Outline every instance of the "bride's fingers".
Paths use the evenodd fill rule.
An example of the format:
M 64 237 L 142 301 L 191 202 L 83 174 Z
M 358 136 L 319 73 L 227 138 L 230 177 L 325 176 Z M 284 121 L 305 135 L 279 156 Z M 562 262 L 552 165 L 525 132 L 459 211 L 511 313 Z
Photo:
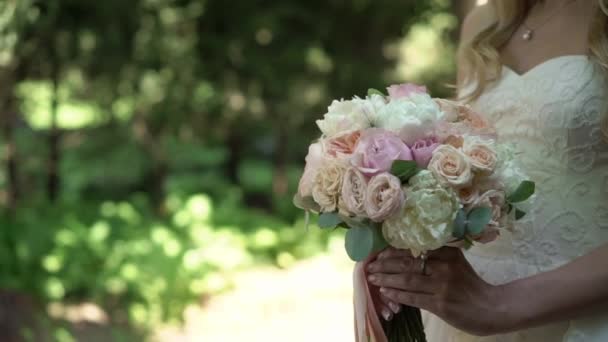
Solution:
M 414 273 L 386 274 L 377 273 L 368 276 L 368 281 L 374 285 L 380 287 L 402 290 L 413 292 L 431 294 L 438 292 L 440 285 L 434 278 L 420 274 Z
M 419 308 L 435 313 L 437 312 L 437 303 L 434 299 L 432 295 L 419 293 L 415 293 L 386 288 L 382 287 L 380 290 L 381 294 L 386 296 L 390 299 L 398 303 L 410 306 Z
M 381 300 L 394 314 L 398 314 L 401 310 L 401 305 L 398 304 L 394 302 L 387 297 L 381 294 L 380 295 Z
M 404 257 L 410 257 L 411 259 L 412 255 L 411 252 L 408 250 L 397 249 L 393 247 L 389 247 L 382 252 L 377 256 L 377 260 L 381 260 L 386 259 Z
M 404 257 L 400 258 L 394 258 L 378 260 L 369 264 L 367 267 L 368 272 L 375 273 L 399 273 L 410 272 L 414 266 L 414 259 L 410 257 Z

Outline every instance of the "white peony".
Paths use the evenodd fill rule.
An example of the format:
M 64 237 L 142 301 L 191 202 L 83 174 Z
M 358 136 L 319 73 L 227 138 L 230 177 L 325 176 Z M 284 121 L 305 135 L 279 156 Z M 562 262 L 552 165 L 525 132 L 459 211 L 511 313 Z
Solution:
M 318 127 L 326 137 L 332 137 L 341 134 L 364 129 L 371 127 L 372 119 L 368 115 L 369 108 L 376 108 L 366 100 L 356 98 L 352 100 L 333 101 L 323 119 L 316 121 Z
M 391 101 L 378 111 L 375 122 L 377 127 L 392 131 L 398 134 L 403 139 L 406 144 L 411 145 L 417 140 L 426 138 L 433 133 L 435 123 L 443 117 L 443 113 L 437 104 L 428 94 L 422 93 L 416 93 L 406 98 L 402 98 Z
M 453 223 L 461 206 L 456 193 L 452 189 L 443 187 L 435 178 L 431 172 L 424 170 L 410 179 L 411 188 L 405 188 L 406 200 L 400 212 L 386 220 L 383 224 L 383 234 L 388 243 L 394 247 L 402 249 L 408 249 L 416 256 L 427 251 L 440 248 L 447 244 L 452 238 L 453 228 Z

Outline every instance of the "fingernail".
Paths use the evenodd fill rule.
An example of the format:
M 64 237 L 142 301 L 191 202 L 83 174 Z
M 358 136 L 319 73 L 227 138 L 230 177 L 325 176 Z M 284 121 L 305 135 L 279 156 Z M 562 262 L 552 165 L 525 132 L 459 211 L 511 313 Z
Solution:
M 388 292 L 388 290 L 387 289 L 382 287 L 379 291 L 382 293 L 384 293 L 384 294 Z
M 371 282 L 375 282 L 377 281 L 377 277 L 373 275 L 370 275 L 368 278 L 369 281 Z
M 376 269 L 376 265 L 374 264 L 369 264 L 367 268 L 368 271 L 374 271 Z
M 399 313 L 401 309 L 401 306 L 393 302 L 389 302 L 388 305 L 390 308 L 394 313 L 395 314 Z
M 382 315 L 386 321 L 390 321 L 392 318 L 392 313 L 385 308 L 383 309 L 382 310 Z

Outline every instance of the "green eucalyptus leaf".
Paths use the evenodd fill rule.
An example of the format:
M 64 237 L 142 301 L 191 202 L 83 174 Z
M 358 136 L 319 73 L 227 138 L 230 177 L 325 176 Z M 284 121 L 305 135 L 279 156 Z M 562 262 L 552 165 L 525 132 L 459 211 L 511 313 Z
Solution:
M 458 239 L 462 239 L 464 236 L 466 232 L 467 221 L 466 212 L 462 209 L 458 211 L 453 227 L 453 237 L 457 238 Z
M 368 90 L 367 95 L 369 96 L 376 95 L 385 96 L 382 92 L 376 89 L 372 88 L 371 88 L 369 89 Z
M 397 160 L 392 163 L 391 169 L 391 173 L 401 180 L 402 183 L 406 183 L 410 178 L 417 174 L 420 170 L 416 162 L 412 161 Z
M 516 220 L 520 220 L 522 218 L 526 215 L 526 212 L 517 208 L 515 210 L 515 218 Z
M 340 224 L 342 222 L 343 222 L 338 213 L 322 213 L 319 217 L 318 222 L 318 226 L 323 229 L 327 229 L 334 228 Z
M 373 246 L 372 253 L 375 252 L 380 251 L 388 247 L 389 247 L 389 245 L 384 236 L 382 232 L 382 230 L 381 225 L 377 224 L 378 225 L 373 225 L 372 227 L 374 234 L 374 242 Z
M 531 181 L 523 181 L 518 187 L 512 194 L 508 196 L 507 200 L 511 203 L 519 203 L 527 200 L 534 194 L 535 190 L 535 183 Z
M 492 216 L 492 212 L 491 208 L 485 207 L 480 207 L 478 208 L 474 208 L 468 215 L 467 233 L 473 236 L 480 235 L 491 220 Z
M 345 240 L 345 245 L 346 251 L 351 260 L 356 261 L 356 262 L 365 260 L 374 250 L 374 232 L 371 227 L 355 227 L 347 230 Z

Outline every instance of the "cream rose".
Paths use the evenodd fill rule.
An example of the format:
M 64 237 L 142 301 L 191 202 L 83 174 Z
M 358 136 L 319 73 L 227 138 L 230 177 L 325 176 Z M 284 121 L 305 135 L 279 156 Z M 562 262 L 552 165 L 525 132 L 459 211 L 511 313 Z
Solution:
M 482 139 L 478 137 L 465 137 L 462 149 L 472 166 L 473 170 L 487 174 L 493 172 L 496 168 L 498 157 L 492 141 Z
M 365 202 L 367 191 L 367 181 L 364 175 L 355 168 L 351 167 L 346 170 L 343 180 L 343 183 L 341 193 L 341 197 L 339 205 L 341 212 L 349 216 L 364 216 L 366 213 L 365 206 Z
M 312 196 L 314 200 L 320 207 L 322 212 L 332 212 L 336 211 L 342 187 L 344 175 L 346 171 L 346 167 L 342 164 L 338 162 L 331 162 L 327 161 L 318 171 L 314 179 L 312 190 Z
M 323 119 L 316 121 L 318 127 L 326 137 L 333 137 L 342 134 L 364 129 L 369 128 L 371 124 L 371 119 L 368 115 L 366 108 L 361 101 L 365 101 L 367 100 L 355 99 L 357 100 L 339 101 L 333 101 Z
M 404 195 L 401 186 L 400 180 L 396 177 L 388 173 L 382 173 L 373 177 L 370 181 L 368 185 L 365 201 L 365 209 L 368 217 L 375 222 L 380 222 L 392 216 L 399 211 L 404 201 Z
M 458 195 L 462 204 L 470 204 L 477 200 L 479 196 L 479 192 L 478 188 L 474 186 L 469 186 L 471 187 L 462 188 L 458 190 Z
M 431 172 L 424 170 L 410 179 L 411 188 L 406 189 L 405 204 L 398 214 L 386 220 L 383 224 L 383 235 L 389 244 L 399 249 L 408 249 L 416 256 L 424 252 L 437 249 L 445 245 L 452 239 L 453 223 L 460 208 L 460 204 L 456 193 L 450 188 L 443 187 Z
M 451 186 L 457 188 L 467 187 L 471 184 L 472 178 L 471 165 L 466 156 L 457 149 L 450 145 L 441 145 L 433 152 L 433 156 L 429 163 L 428 168 L 442 184 Z

